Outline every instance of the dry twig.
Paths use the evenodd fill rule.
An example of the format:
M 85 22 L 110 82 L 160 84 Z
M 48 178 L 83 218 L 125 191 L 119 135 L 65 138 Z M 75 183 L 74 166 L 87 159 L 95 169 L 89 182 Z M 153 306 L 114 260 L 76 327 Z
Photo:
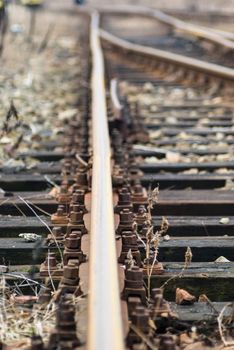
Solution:
M 187 249 L 185 253 L 185 260 L 184 265 L 181 271 L 177 275 L 173 276 L 166 281 L 160 288 L 163 289 L 167 286 L 169 282 L 178 278 L 182 278 L 185 271 L 189 266 L 192 261 L 192 252 L 190 247 L 187 247 Z
M 228 307 L 232 307 L 232 312 L 233 310 L 233 303 L 227 303 L 222 309 L 218 317 L 217 316 L 218 328 L 221 340 L 224 345 L 224 347 L 232 346 L 234 345 L 234 341 L 227 341 L 225 337 L 223 332 L 224 326 L 223 321 L 225 312 Z M 232 318 L 232 323 L 233 321 L 233 316 Z

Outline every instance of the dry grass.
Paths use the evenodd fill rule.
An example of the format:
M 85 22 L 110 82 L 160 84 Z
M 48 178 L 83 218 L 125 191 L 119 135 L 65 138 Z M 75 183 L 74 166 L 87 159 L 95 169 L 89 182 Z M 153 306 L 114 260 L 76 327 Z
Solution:
M 154 233 L 154 229 L 152 221 L 152 214 L 151 212 L 154 206 L 157 204 L 158 200 L 159 191 L 159 187 L 157 187 L 153 190 L 149 189 L 148 198 L 147 215 L 147 219 L 146 224 L 148 228 L 146 235 L 146 243 L 141 240 L 144 244 L 144 246 L 146 253 L 146 259 L 145 259 L 147 267 L 147 287 L 148 299 L 150 299 L 150 294 L 151 278 L 155 265 L 158 261 L 158 254 L 160 242 L 161 237 L 166 234 L 169 227 L 169 224 L 166 218 L 163 217 L 160 229 Z
M 185 253 L 185 256 L 184 265 L 180 272 L 177 275 L 173 276 L 166 281 L 160 288 L 163 289 L 173 280 L 180 278 L 182 278 L 186 269 L 187 269 L 192 261 L 192 259 L 193 255 L 190 247 L 187 247 L 187 249 Z
M 7 284 L 5 276 L 2 274 L 0 282 L 0 325 L 1 323 L 0 332 L 0 339 L 3 343 L 11 345 L 12 343 L 20 341 L 20 344 L 27 345 L 28 338 L 35 334 L 39 334 L 46 340 L 47 340 L 49 333 L 54 326 L 55 320 L 55 307 L 53 303 L 48 305 L 46 309 L 42 308 L 42 306 L 35 304 L 36 305 L 32 308 L 17 304 L 14 300 L 13 294 L 14 295 L 13 291 L 18 290 L 18 295 L 20 295 L 20 279 L 19 284 L 16 289 L 16 282 L 13 288 L 12 288 Z M 33 281 L 28 279 L 28 285 L 33 288 Z M 33 296 L 36 297 L 37 289 L 35 289 Z
M 226 326 L 232 324 L 233 324 L 234 316 L 234 303 L 227 303 L 223 308 L 220 313 L 218 317 L 217 316 L 218 328 L 221 340 L 224 346 L 225 347 L 229 347 L 234 346 L 234 340 L 230 341 L 226 339 L 225 334 L 227 331 Z M 225 313 L 228 308 L 231 308 L 231 313 L 229 317 L 224 317 Z
M 56 293 L 53 293 L 51 301 L 47 306 L 36 303 L 31 307 L 17 304 L 12 296 L 12 291 L 7 283 L 4 275 L 2 275 L 0 282 L 0 325 L 1 323 L 0 332 L 0 341 L 7 345 L 11 346 L 15 349 L 23 349 L 30 344 L 30 337 L 34 335 L 40 335 L 45 343 L 47 343 L 50 335 L 56 324 L 56 313 L 58 306 L 57 302 L 55 304 Z M 75 307 L 75 308 L 78 313 L 78 306 L 82 297 L 73 297 L 70 301 Z M 28 280 L 29 283 L 33 283 L 35 281 Z M 34 296 L 37 296 L 35 289 Z M 42 284 L 40 287 L 45 288 Z

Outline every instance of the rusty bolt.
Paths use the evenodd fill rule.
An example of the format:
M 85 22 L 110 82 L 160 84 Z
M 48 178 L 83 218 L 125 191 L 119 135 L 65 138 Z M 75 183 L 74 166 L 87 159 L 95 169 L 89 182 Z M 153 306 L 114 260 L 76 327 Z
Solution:
M 41 264 L 40 269 L 40 276 L 42 276 L 46 277 L 50 276 L 50 272 L 48 271 L 52 271 L 52 275 L 55 276 L 60 276 L 62 275 L 62 271 L 57 262 L 56 259 L 55 253 L 51 252 L 49 253 L 48 253 L 46 258 L 44 262 Z
M 87 213 L 88 212 L 85 206 L 85 191 L 77 189 L 76 188 L 77 185 L 73 185 L 73 193 L 70 208 L 70 212 L 72 207 L 73 208 L 74 205 L 79 205 L 79 209 L 83 211 L 83 213 Z
M 41 304 L 48 304 L 50 302 L 51 298 L 51 292 L 50 288 L 45 288 L 41 290 L 39 294 L 39 296 L 38 303 Z
M 138 209 L 137 214 L 135 216 L 136 222 L 139 224 L 137 225 L 142 225 L 147 221 L 148 217 L 146 208 L 142 205 L 140 205 Z
M 50 246 L 53 245 L 53 246 L 56 245 L 55 239 L 57 242 L 58 240 L 58 244 L 62 244 L 64 239 L 64 234 L 62 230 L 62 227 L 58 226 L 52 228 L 52 233 L 48 234 L 47 238 L 47 242 Z
M 149 331 L 149 327 L 148 323 L 149 317 L 149 311 L 143 306 L 136 306 L 135 312 L 132 313 L 131 319 L 133 324 L 144 333 L 148 333 Z
M 81 249 L 81 245 L 82 233 L 81 231 L 73 231 L 66 237 L 65 244 L 65 248 L 63 257 L 64 259 L 64 265 L 67 265 L 69 260 L 78 260 L 78 262 L 79 264 L 85 261 L 86 261 L 86 256 Z
M 70 213 L 75 212 L 75 213 L 82 212 L 83 214 L 83 211 L 81 209 L 79 204 L 75 204 L 71 203 L 69 210 Z
M 141 269 L 137 266 L 133 266 L 125 271 L 125 279 L 124 288 L 122 294 L 122 298 L 127 301 L 130 296 L 138 296 L 140 297 L 143 304 L 147 303 L 146 302 L 146 292 L 144 287 L 143 276 L 143 270 Z
M 128 192 L 128 188 L 125 187 L 121 189 L 119 193 L 119 197 L 117 206 L 115 208 L 115 212 L 118 213 L 124 210 L 125 209 L 129 209 L 131 211 L 133 210 L 133 206 L 131 200 L 131 195 L 129 191 Z
M 79 283 L 80 280 L 79 275 L 79 268 L 77 263 L 77 265 L 70 261 L 68 261 L 68 265 L 64 266 L 63 272 L 63 276 L 59 285 L 59 289 L 58 298 L 60 298 L 65 295 L 70 294 L 75 294 L 73 295 L 78 296 L 82 295 L 82 292 Z
M 77 192 L 73 193 L 72 198 L 72 202 L 75 203 L 83 205 L 84 204 L 85 196 L 85 192 L 82 190 L 77 190 L 75 191 Z
M 71 212 L 70 217 L 70 222 L 73 224 L 84 224 L 83 217 L 84 214 L 83 211 L 73 212 L 75 211 Z
M 81 189 L 86 189 L 88 186 L 88 181 L 87 174 L 82 172 L 78 171 L 75 178 L 75 181 L 78 186 L 80 186 Z
M 119 193 L 119 202 L 122 204 L 130 204 L 131 202 L 131 195 L 127 188 L 125 186 Z
M 67 215 L 65 211 L 65 207 L 63 205 L 59 205 L 57 209 L 56 213 L 52 214 L 51 217 L 51 222 L 54 224 L 61 224 L 59 225 L 67 224 L 68 222 L 68 220 Z
M 63 205 L 59 205 L 56 212 L 57 216 L 61 216 L 65 215 L 65 206 Z
M 46 259 L 44 263 L 45 267 L 49 268 L 51 269 L 56 268 L 57 264 L 56 257 L 55 253 L 51 252 L 49 252 L 48 254 L 47 252 L 47 256 Z
M 56 326 L 55 330 L 51 333 L 48 346 L 48 349 L 61 349 L 67 350 L 74 349 L 81 344 L 76 334 L 75 310 L 74 307 L 66 297 L 62 295 L 60 299 L 59 306 L 56 313 Z M 68 345 L 65 348 L 64 345 Z M 60 346 L 62 343 L 62 347 Z
M 136 184 L 135 186 L 134 184 L 132 195 L 132 201 L 135 203 L 141 203 L 146 205 L 148 202 L 147 193 L 145 189 L 143 188 L 141 184 Z
M 127 258 L 128 253 L 131 248 L 131 253 L 134 259 L 139 267 L 142 265 L 141 259 L 141 255 L 139 250 L 138 247 L 137 237 L 136 234 L 131 231 L 123 231 L 122 234 L 122 247 L 121 254 L 118 260 L 118 262 L 124 264 Z
M 143 189 L 141 185 L 140 184 L 136 184 L 133 189 L 134 194 L 138 195 L 142 195 L 143 191 Z
M 125 248 L 125 246 L 128 252 L 129 249 L 134 250 L 138 250 L 138 243 L 136 234 L 131 231 L 123 231 L 122 234 L 122 247 Z M 126 251 L 125 249 L 124 250 Z
M 146 335 L 148 335 L 150 331 L 149 322 L 149 313 L 147 309 L 145 307 L 141 306 L 137 306 L 135 310 L 135 311 L 132 312 L 131 317 L 132 324 L 141 332 Z M 132 349 L 134 344 L 142 343 L 142 340 L 140 336 L 133 331 L 135 330 L 130 329 L 130 330 L 127 337 L 127 345 Z
M 53 235 L 56 239 L 63 238 L 63 236 L 64 236 L 62 231 L 62 227 L 58 227 L 60 226 L 56 227 L 53 227 L 52 231 Z
M 133 213 L 127 208 L 123 209 L 120 213 L 120 223 L 123 224 L 132 224 L 133 222 Z
M 143 285 L 143 270 L 141 269 L 137 266 L 133 266 L 133 267 L 127 270 L 126 269 L 125 275 L 126 287 L 135 288 L 141 288 Z
M 77 266 L 75 266 L 75 264 L 69 262 L 67 266 L 64 266 L 64 268 L 63 275 L 65 279 L 75 280 L 79 278 L 79 270 Z
M 69 223 L 68 224 L 66 234 L 68 235 L 73 231 L 81 231 L 82 234 L 86 234 L 87 232 L 87 228 L 86 230 L 85 224 L 83 219 L 84 213 L 81 209 L 80 211 L 76 212 L 72 211 L 70 215 Z
M 128 299 L 128 304 L 127 302 L 128 308 L 128 314 L 130 318 L 132 314 L 136 309 L 136 307 L 141 305 L 141 299 L 139 297 L 131 296 Z
M 69 203 L 71 198 L 71 194 L 68 192 L 68 188 L 67 185 L 61 185 L 59 195 L 58 193 L 57 200 L 58 202 L 63 204 L 67 204 Z
M 81 250 L 81 232 L 79 231 L 73 231 L 73 232 L 69 234 L 65 241 L 65 247 L 69 249 Z

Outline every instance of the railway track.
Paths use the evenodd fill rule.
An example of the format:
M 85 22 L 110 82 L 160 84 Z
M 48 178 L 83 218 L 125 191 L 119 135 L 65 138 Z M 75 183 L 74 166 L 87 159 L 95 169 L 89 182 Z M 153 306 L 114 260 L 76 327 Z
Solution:
M 221 348 L 232 343 L 233 321 L 232 317 L 233 245 L 233 180 L 234 176 L 232 91 L 234 75 L 232 69 L 189 58 L 142 47 L 118 38 L 100 28 L 99 14 L 93 13 L 90 25 L 90 50 L 82 40 L 81 57 L 90 57 L 82 61 L 77 112 L 73 117 L 66 118 L 62 136 L 52 140 L 42 139 L 36 151 L 25 150 L 16 156 L 20 159 L 34 159 L 38 161 L 32 168 L 2 165 L 0 183 L 2 189 L 0 211 L 1 236 L 0 241 L 2 280 L 1 319 L 9 328 L 13 313 L 18 320 L 22 312 L 33 325 L 33 333 L 16 332 L 18 339 L 31 340 L 21 346 L 33 349 L 110 349 L 198 349 Z M 17 344 L 2 336 L 2 342 L 15 349 Z
M 223 252 L 219 243 L 223 244 L 226 238 L 232 240 L 228 233 L 219 235 L 219 229 L 225 223 L 230 223 L 233 203 L 231 190 L 233 186 L 231 177 L 220 187 L 212 181 L 212 176 L 220 175 L 223 171 L 232 176 L 232 171 L 224 170 L 225 152 L 230 166 L 232 159 L 232 145 L 224 150 L 223 146 L 215 148 L 214 137 L 221 137 L 222 132 L 231 132 L 232 124 L 226 131 L 223 123 L 228 109 L 232 104 L 230 100 L 225 98 L 221 88 L 215 91 L 210 90 L 209 77 L 205 85 L 197 83 L 196 75 L 204 69 L 203 73 L 209 73 L 200 60 L 200 70 L 194 61 L 192 80 L 188 79 L 188 72 L 178 78 L 174 72 L 185 65 L 179 63 L 179 59 L 169 63 L 169 52 L 166 57 L 155 49 L 155 52 L 119 39 L 102 30 L 101 35 L 106 54 L 107 75 L 109 79 L 116 78 L 127 83 L 120 86 L 124 96 L 128 95 L 126 115 L 131 110 L 137 125 L 132 130 L 139 136 L 133 136 L 131 160 L 134 168 L 138 164 L 138 169 L 142 171 L 141 182 L 147 188 L 161 187 L 158 201 L 151 213 L 155 232 L 160 232 L 161 216 L 167 216 L 172 225 L 168 230 L 169 237 L 165 236 L 158 247 L 156 243 L 157 258 L 153 255 L 151 262 L 158 258 L 158 268 L 155 266 L 155 276 L 151 276 L 151 288 L 158 288 L 164 286 L 164 296 L 171 301 L 175 300 L 175 294 L 182 293 L 177 288 L 187 289 L 195 295 L 205 295 L 212 293 L 212 302 L 218 302 L 216 306 L 222 308 L 222 302 L 233 300 L 231 295 L 219 294 L 225 283 L 221 282 L 222 288 L 218 282 L 220 277 L 218 261 L 225 261 L 222 256 L 227 257 L 228 252 L 225 247 Z M 199 301 L 193 308 L 176 307 L 177 313 L 182 311 L 181 320 L 203 319 L 207 311 Z M 139 230 L 137 237 L 140 241 L 138 248 L 144 255 L 149 247 L 145 245 L 147 228 L 143 233 Z M 180 272 L 186 264 L 186 253 L 190 252 L 189 247 L 192 251 L 193 257 L 184 279 L 180 280 Z M 139 212 L 135 218 L 141 228 L 143 212 Z M 215 282 L 209 279 L 212 273 L 209 268 L 214 265 Z M 213 233 L 209 229 L 209 223 L 216 222 Z M 215 72 L 210 74 L 217 80 L 219 68 Z M 186 86 L 188 82 L 191 87 L 190 98 Z M 122 163 L 120 153 L 117 157 L 121 169 Z M 166 263 L 166 268 L 163 272 L 160 262 Z M 134 66 L 133 62 L 141 63 L 141 68 Z M 122 246 L 128 240 L 122 235 Z M 148 75 L 144 72 L 147 65 L 149 66 Z M 136 322 L 135 313 L 133 313 L 132 322 Z M 208 116 L 207 120 L 203 119 L 203 112 Z M 154 65 L 149 57 L 156 59 Z M 218 114 L 218 125 L 214 120 Z M 126 224 L 123 214 L 122 225 Z M 203 307 L 204 315 L 199 313 Z M 216 297 L 211 291 L 217 291 Z M 148 132 L 149 140 L 144 134 Z M 203 122 L 210 124 L 204 127 Z M 213 254 L 209 256 L 213 246 Z M 142 322 L 142 330 L 146 332 Z M 206 347 L 199 343 L 198 347 Z M 141 52 L 141 58 L 136 56 Z M 128 221 L 126 227 L 131 227 Z M 203 276 L 203 266 L 206 271 Z M 224 152 L 221 157 L 219 151 Z M 230 212 L 227 207 L 229 201 Z M 131 301 L 128 308 L 131 310 Z M 210 144 L 212 151 L 208 150 Z M 122 252 L 126 250 L 127 243 Z M 117 154 L 122 152 L 117 149 Z
M 230 67 L 233 67 L 233 61 L 232 56 L 234 47 L 232 40 L 227 39 L 225 33 L 216 32 L 212 29 L 188 23 L 159 11 L 152 9 L 148 9 L 143 7 L 135 10 L 130 7 L 126 6 L 125 13 L 112 9 L 103 19 L 103 25 L 110 32 L 114 32 L 118 36 L 134 43 L 180 54 Z M 141 21 L 144 28 L 142 32 L 137 25 L 138 21 Z

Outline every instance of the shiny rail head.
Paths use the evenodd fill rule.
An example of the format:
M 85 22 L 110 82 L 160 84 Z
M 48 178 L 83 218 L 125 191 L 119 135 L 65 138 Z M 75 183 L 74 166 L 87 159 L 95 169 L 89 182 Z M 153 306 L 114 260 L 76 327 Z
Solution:
M 89 285 L 88 308 L 88 329 L 87 350 L 124 350 L 124 345 L 122 321 L 120 303 L 120 294 L 118 281 L 117 260 L 115 241 L 114 219 L 112 189 L 110 140 L 108 126 L 106 101 L 104 60 L 99 37 L 99 15 L 95 12 L 92 16 L 90 33 L 91 49 L 93 61 L 91 82 L 92 82 L 92 133 L 93 152 L 92 202 L 91 213 L 91 235 L 90 266 Z
M 234 69 L 225 67 L 197 59 L 174 53 L 154 48 L 132 43 L 124 39 L 118 37 L 102 29 L 101 28 L 99 32 L 101 38 L 108 43 L 120 50 L 124 50 L 126 55 L 126 52 L 132 52 L 160 61 L 180 67 L 196 71 L 196 72 L 209 75 L 209 76 L 225 80 L 229 82 L 234 82 Z

